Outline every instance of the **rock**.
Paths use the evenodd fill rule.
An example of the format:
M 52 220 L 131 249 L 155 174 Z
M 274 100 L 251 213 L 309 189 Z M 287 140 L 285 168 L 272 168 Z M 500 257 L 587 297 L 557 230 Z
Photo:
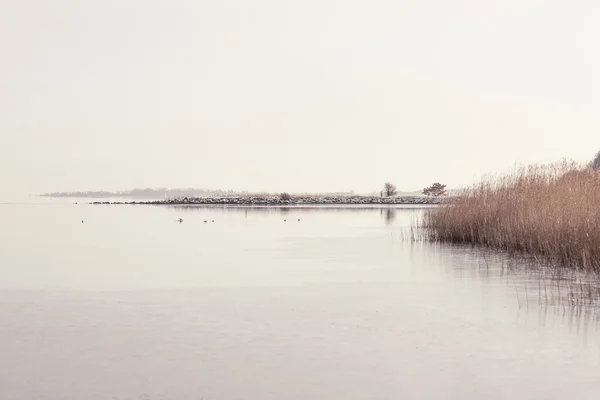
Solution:
M 403 204 L 418 205 L 443 204 L 452 201 L 452 197 L 399 196 L 391 197 L 367 196 L 294 196 L 288 200 L 283 200 L 276 196 L 246 196 L 242 197 L 237 196 L 233 197 L 186 197 L 179 199 L 174 199 L 144 202 L 94 202 L 90 204 L 140 204 L 169 205 L 187 205 L 191 204 L 200 205 L 229 205 L 248 206 L 259 205 L 282 206 L 305 205 L 399 205 Z

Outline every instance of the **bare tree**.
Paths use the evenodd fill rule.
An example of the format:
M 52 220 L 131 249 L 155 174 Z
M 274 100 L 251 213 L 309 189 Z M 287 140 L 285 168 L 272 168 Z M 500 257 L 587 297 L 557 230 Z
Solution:
M 386 182 L 384 185 L 383 194 L 387 197 L 395 196 L 397 194 L 397 190 L 396 186 L 389 182 Z
M 446 185 L 444 185 L 438 182 L 434 183 L 430 186 L 423 189 L 422 194 L 428 196 L 432 196 L 437 197 L 446 195 Z

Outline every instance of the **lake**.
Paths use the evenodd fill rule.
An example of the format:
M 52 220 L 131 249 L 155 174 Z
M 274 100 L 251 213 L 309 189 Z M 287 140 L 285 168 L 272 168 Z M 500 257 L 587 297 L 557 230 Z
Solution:
M 88 204 L 37 199 L 0 205 L 0 399 L 96 400 L 347 399 L 596 399 L 600 391 L 600 342 L 597 306 L 582 304 L 569 290 L 540 275 L 507 265 L 497 256 L 472 249 L 406 240 L 409 227 L 423 209 L 406 207 L 388 208 L 209 208 Z

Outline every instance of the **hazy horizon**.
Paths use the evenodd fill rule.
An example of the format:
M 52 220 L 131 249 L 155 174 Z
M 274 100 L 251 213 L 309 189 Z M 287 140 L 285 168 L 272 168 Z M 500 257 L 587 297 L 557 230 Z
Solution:
M 0 69 L 0 108 L 0 195 L 29 195 L 60 191 L 125 190 L 140 187 L 203 187 L 264 192 L 374 192 L 388 179 L 403 191 L 416 191 L 438 180 L 453 189 L 469 184 L 488 173 L 504 172 L 517 164 L 553 162 L 565 158 L 583 162 L 590 160 L 598 148 L 600 82 L 595 76 L 600 60 L 596 44 L 600 34 L 600 4 L 590 1 L 506 1 L 500 2 L 421 0 L 363 2 L 334 0 L 294 2 L 284 0 L 232 1 L 147 1 L 113 0 L 86 2 L 71 0 L 17 2 L 0 0 L 0 48 L 5 56 Z

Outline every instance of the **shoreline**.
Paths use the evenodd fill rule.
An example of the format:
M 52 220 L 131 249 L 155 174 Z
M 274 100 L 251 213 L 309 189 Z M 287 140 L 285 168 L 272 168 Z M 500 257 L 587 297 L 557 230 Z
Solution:
M 97 201 L 88 203 L 95 205 L 196 205 L 235 206 L 272 206 L 277 207 L 286 206 L 296 206 L 317 205 L 321 206 L 334 205 L 437 205 L 446 203 L 451 199 L 447 197 L 405 196 L 386 197 L 368 196 L 337 197 L 333 196 L 294 196 L 288 200 L 283 200 L 278 196 L 267 197 L 251 196 L 233 196 L 231 197 L 187 197 L 175 199 L 148 201 L 113 202 L 105 201 Z

